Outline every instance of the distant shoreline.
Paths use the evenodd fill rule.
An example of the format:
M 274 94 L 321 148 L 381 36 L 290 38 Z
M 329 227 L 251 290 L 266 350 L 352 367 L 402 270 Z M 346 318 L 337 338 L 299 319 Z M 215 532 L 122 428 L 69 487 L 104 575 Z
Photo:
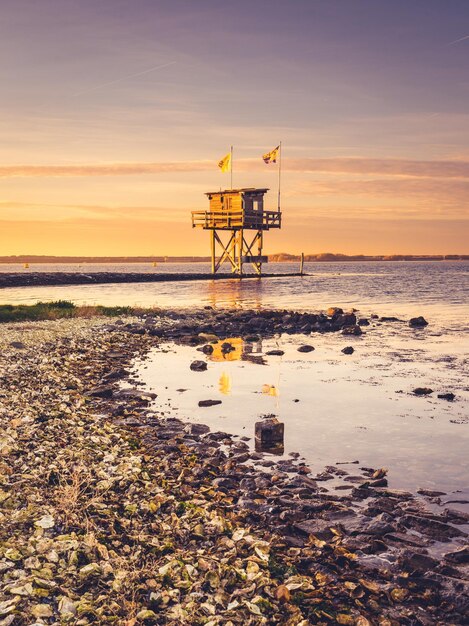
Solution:
M 171 263 L 210 263 L 210 257 L 187 256 L 181 257 L 148 256 L 142 257 L 85 257 L 33 255 L 19 255 L 15 256 L 0 256 L 0 264 L 22 264 L 26 263 L 41 264 L 109 264 L 113 263 L 120 264 L 131 264 L 154 263 L 160 264 Z M 358 262 L 409 261 L 464 261 L 469 260 L 469 254 L 465 255 L 456 254 L 438 255 L 347 255 L 327 253 L 305 255 L 305 262 Z M 269 262 L 299 262 L 301 256 L 282 253 L 268 256 Z

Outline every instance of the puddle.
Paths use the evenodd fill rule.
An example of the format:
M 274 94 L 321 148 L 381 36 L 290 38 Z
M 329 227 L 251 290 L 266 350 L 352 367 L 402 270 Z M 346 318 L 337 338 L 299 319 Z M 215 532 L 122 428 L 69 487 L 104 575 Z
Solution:
M 300 453 L 315 475 L 328 465 L 359 460 L 360 466 L 387 467 L 390 487 L 415 491 L 420 488 L 447 492 L 442 500 L 456 502 L 450 507 L 468 510 L 469 491 L 466 473 L 469 438 L 468 416 L 469 394 L 465 370 L 467 366 L 461 346 L 449 344 L 440 337 L 428 337 L 423 348 L 420 336 L 403 330 L 395 338 L 393 329 L 380 327 L 359 338 L 348 338 L 335 334 L 307 336 L 290 336 L 250 343 L 234 337 L 225 341 L 234 347 L 228 352 L 218 342 L 211 355 L 206 355 L 192 347 L 168 345 L 155 349 L 143 360 L 135 363 L 132 375 L 149 390 L 159 394 L 151 407 L 161 414 L 177 416 L 184 420 L 207 424 L 210 428 L 249 438 L 248 445 L 255 450 L 255 425 L 266 416 L 275 416 L 284 426 L 283 454 L 274 458 L 291 458 L 291 453 Z M 410 392 L 418 386 L 430 387 L 435 391 L 429 396 L 419 398 Z M 195 360 L 206 360 L 208 369 L 202 372 L 190 371 L 190 363 Z M 438 399 L 436 395 L 451 390 L 458 397 L 453 403 Z M 198 407 L 200 400 L 221 400 L 221 404 L 209 407 Z M 301 344 L 312 344 L 316 349 L 308 353 L 298 353 Z M 352 344 L 356 351 L 351 355 L 342 355 L 341 348 Z M 284 356 L 267 356 L 267 351 L 282 349 Z

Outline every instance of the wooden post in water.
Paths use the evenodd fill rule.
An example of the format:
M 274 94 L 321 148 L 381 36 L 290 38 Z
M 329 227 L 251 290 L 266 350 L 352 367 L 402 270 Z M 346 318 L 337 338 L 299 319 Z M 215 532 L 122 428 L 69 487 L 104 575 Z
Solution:
M 300 259 L 300 274 L 303 275 L 304 271 L 304 254 L 302 251 Z

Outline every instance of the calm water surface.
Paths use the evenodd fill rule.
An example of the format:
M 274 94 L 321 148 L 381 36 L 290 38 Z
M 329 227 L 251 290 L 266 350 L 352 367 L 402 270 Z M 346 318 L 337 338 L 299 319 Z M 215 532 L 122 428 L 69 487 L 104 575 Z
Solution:
M 154 409 L 163 413 L 209 424 L 212 428 L 250 437 L 252 445 L 255 424 L 264 414 L 275 414 L 285 425 L 285 455 L 298 451 L 315 472 L 337 462 L 359 460 L 361 465 L 387 467 L 392 487 L 415 490 L 420 487 L 446 491 L 441 503 L 464 508 L 463 500 L 469 500 L 467 461 L 469 454 L 469 362 L 468 325 L 469 262 L 306 263 L 307 276 L 301 278 L 284 276 L 266 279 L 73 286 L 0 289 L 0 303 L 31 303 L 40 300 L 70 299 L 79 304 L 135 305 L 189 309 L 201 306 L 322 310 L 332 305 L 358 309 L 361 315 L 396 315 L 402 322 L 374 322 L 360 338 L 346 338 L 338 334 L 297 337 L 282 336 L 258 344 L 242 346 L 237 352 L 241 359 L 210 360 L 207 372 L 197 373 L 189 369 L 190 361 L 204 356 L 193 348 L 169 346 L 163 351 L 156 348 L 146 361 L 135 363 L 134 376 L 158 394 Z M 203 264 L 131 265 L 86 265 L 86 271 L 209 272 L 209 267 Z M 84 271 L 85 266 L 32 266 L 29 271 Z M 424 315 L 430 325 L 424 330 L 410 329 L 406 321 L 414 315 Z M 269 264 L 268 271 L 280 274 L 296 272 L 297 264 Z M 222 399 L 222 405 L 204 409 L 198 408 L 199 399 Z M 417 386 L 433 388 L 434 392 L 430 397 L 417 397 L 410 392 Z M 265 357 L 265 351 L 278 345 L 286 351 L 283 357 Z M 315 351 L 309 354 L 297 353 L 299 343 L 313 343 Z M 437 398 L 437 393 L 453 391 L 457 399 L 451 403 Z M 340 350 L 346 345 L 353 345 L 356 353 L 345 357 Z M 1 271 L 11 271 L 12 267 L 0 266 Z
M 439 333 L 412 330 L 404 324 L 391 323 L 387 325 L 367 327 L 366 335 L 352 339 L 336 334 L 305 336 L 284 336 L 254 344 L 244 344 L 234 355 L 212 359 L 190 347 L 163 346 L 152 351 L 149 358 L 136 363 L 133 374 L 148 389 L 158 394 L 153 407 L 164 415 L 177 415 L 183 419 L 207 424 L 213 429 L 250 437 L 250 446 L 254 445 L 254 424 L 265 415 L 274 415 L 285 424 L 285 456 L 298 451 L 315 473 L 330 465 L 357 460 L 364 466 L 389 468 L 390 486 L 414 491 L 420 488 L 444 490 L 448 495 L 441 500 L 446 503 L 469 499 L 467 464 L 469 445 L 469 393 L 466 345 L 453 343 Z M 193 359 L 207 359 L 208 369 L 204 372 L 192 372 L 189 367 Z M 411 392 L 417 386 L 433 388 L 434 392 L 430 397 L 417 397 Z M 201 409 L 197 402 L 203 399 L 222 400 L 222 405 Z M 307 354 L 298 353 L 297 349 L 303 342 L 315 345 L 315 351 Z M 453 403 L 438 398 L 437 394 L 453 390 L 457 397 Z M 285 351 L 285 356 L 266 356 L 265 352 L 278 346 Z M 344 356 L 340 350 L 346 345 L 354 345 L 354 355 Z
M 451 326 L 466 322 L 469 291 L 469 262 L 382 262 L 308 263 L 304 269 L 309 275 L 302 278 L 283 276 L 267 279 L 183 282 L 70 286 L 0 289 L 0 303 L 30 303 L 42 300 L 70 299 L 79 304 L 90 304 L 188 307 L 210 305 L 218 307 L 287 308 L 315 310 L 334 305 L 357 308 L 364 312 L 377 312 L 381 314 L 406 315 L 420 314 L 423 310 Z M 115 271 L 172 273 L 209 272 L 209 264 L 162 264 L 155 268 L 150 264 L 68 265 L 32 265 L 29 270 L 24 270 L 19 266 L 0 265 L 0 271 L 94 271 Z M 295 263 L 273 263 L 266 266 L 270 273 L 291 273 L 299 269 Z

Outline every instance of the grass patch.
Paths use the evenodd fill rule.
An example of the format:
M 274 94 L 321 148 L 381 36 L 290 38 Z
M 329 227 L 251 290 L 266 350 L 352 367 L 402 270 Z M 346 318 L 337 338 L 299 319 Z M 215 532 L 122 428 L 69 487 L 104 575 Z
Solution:
M 144 309 L 127 306 L 76 306 L 73 302 L 62 300 L 53 302 L 41 302 L 31 305 L 0 305 L 0 323 L 27 321 L 53 320 L 65 318 L 90 317 L 100 316 L 113 317 L 137 315 L 146 311 Z

